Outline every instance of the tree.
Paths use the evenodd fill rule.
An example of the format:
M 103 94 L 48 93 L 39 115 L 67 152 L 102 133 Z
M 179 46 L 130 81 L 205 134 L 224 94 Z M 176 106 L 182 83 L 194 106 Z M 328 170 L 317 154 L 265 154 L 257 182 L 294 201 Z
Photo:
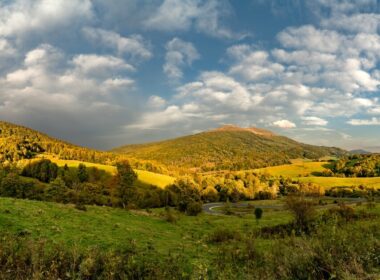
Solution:
M 133 186 L 138 177 L 137 175 L 132 168 L 128 161 L 121 161 L 123 162 L 118 162 L 116 166 L 117 168 L 117 182 L 118 180 L 117 189 L 117 195 L 120 200 L 123 207 L 124 209 L 128 203 L 129 197 L 131 195 Z
M 77 174 L 78 180 L 82 183 L 87 181 L 89 177 L 86 166 L 85 165 L 81 163 L 81 165 L 80 163 L 78 167 Z
M 263 209 L 261 208 L 256 208 L 254 212 L 257 223 L 259 222 L 259 221 L 262 217 L 263 213 Z
M 23 176 L 35 178 L 43 182 L 47 183 L 56 178 L 58 174 L 58 167 L 54 162 L 53 164 L 50 160 L 44 159 L 42 160 L 30 163 L 24 167 L 25 168 L 21 171 Z
M 286 202 L 286 206 L 288 210 L 290 210 L 294 217 L 295 229 L 299 232 L 304 232 L 309 233 L 310 229 L 311 222 L 315 219 L 316 213 L 315 208 L 313 202 L 305 199 L 301 196 L 292 195 L 287 197 Z

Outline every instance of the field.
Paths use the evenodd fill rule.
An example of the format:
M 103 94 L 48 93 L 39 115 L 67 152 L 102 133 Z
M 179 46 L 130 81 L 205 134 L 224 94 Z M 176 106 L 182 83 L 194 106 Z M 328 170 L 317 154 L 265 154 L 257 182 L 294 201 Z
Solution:
M 143 170 L 135 170 L 138 176 L 138 180 L 144 184 L 153 185 L 163 188 L 170 184 L 172 184 L 175 180 L 175 178 L 170 176 L 151 172 Z M 114 166 L 85 162 L 74 160 L 64 160 L 48 155 L 43 155 L 43 158 L 47 158 L 61 167 L 67 164 L 69 168 L 70 167 L 78 167 L 79 164 L 84 164 L 88 167 L 95 167 L 99 169 L 104 170 L 112 174 L 116 174 L 116 167 Z
M 309 182 L 317 184 L 327 189 L 332 187 L 347 186 L 356 186 L 363 185 L 367 187 L 380 188 L 380 177 L 358 178 L 325 177 L 315 176 L 324 169 L 328 162 L 313 162 L 309 161 L 295 160 L 292 164 L 256 169 L 255 171 L 269 174 L 275 176 L 282 176 L 287 177 L 304 182 Z
M 196 217 L 181 215 L 177 223 L 173 224 L 166 221 L 162 218 L 163 209 L 156 209 L 149 213 L 144 210 L 138 211 L 129 211 L 107 207 L 87 206 L 87 211 L 79 211 L 71 205 L 6 198 L 0 198 L 0 232 L 52 240 L 57 243 L 64 243 L 70 246 L 76 246 L 81 248 L 98 247 L 105 249 L 112 249 L 123 248 L 132 243 L 142 250 L 152 246 L 161 254 L 166 254 L 170 252 L 183 252 L 195 258 L 208 258 L 213 249 L 207 245 L 207 236 L 216 229 L 227 227 L 242 233 L 258 227 L 281 224 L 290 221 L 290 214 L 284 211 L 266 211 L 258 225 L 252 215 L 239 218 L 232 216 L 217 216 L 202 214 Z M 262 241 L 263 247 L 266 242 Z

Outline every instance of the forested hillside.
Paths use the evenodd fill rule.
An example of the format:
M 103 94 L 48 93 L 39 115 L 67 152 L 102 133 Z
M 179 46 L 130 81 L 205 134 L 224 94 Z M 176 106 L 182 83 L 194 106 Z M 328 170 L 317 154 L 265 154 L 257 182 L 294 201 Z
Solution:
M 316 159 L 325 156 L 339 156 L 347 152 L 338 148 L 314 146 L 297 142 L 286 137 L 276 135 L 268 131 L 253 128 L 247 129 L 229 126 L 219 129 L 165 141 L 139 145 L 129 145 L 114 149 L 113 152 L 122 153 L 140 159 L 150 159 L 164 164 L 172 168 L 191 168 L 204 171 L 229 169 L 236 170 L 258 168 L 262 167 L 289 163 L 289 159 L 300 158 Z
M 332 163 L 330 167 L 329 171 L 324 173 L 325 176 L 332 176 L 355 177 L 376 177 L 380 176 L 380 154 L 363 154 L 361 155 L 352 155 L 348 157 L 341 158 L 341 159 Z
M 21 126 L 1 121 L 0 122 L 0 162 L 15 162 L 22 159 L 30 159 L 41 153 L 49 153 L 57 155 L 62 159 L 73 159 L 92 162 L 106 163 L 114 161 L 115 155 L 77 146 L 54 138 L 34 130 Z

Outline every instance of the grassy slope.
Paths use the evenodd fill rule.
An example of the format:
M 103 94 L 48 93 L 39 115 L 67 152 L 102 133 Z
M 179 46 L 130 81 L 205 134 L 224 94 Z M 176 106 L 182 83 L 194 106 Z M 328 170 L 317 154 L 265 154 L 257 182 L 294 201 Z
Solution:
M 170 184 L 172 184 L 175 180 L 175 178 L 170 176 L 165 175 L 151 172 L 143 170 L 134 170 L 138 175 L 138 180 L 145 184 L 154 185 L 163 188 Z M 44 158 L 47 158 L 54 162 L 59 166 L 64 166 L 66 163 L 70 167 L 77 167 L 80 163 L 84 164 L 88 167 L 96 167 L 99 169 L 104 170 L 112 174 L 116 174 L 116 167 L 114 166 L 85 162 L 74 160 L 62 160 L 52 156 L 44 155 Z
M 169 166 L 186 168 L 201 167 L 205 170 L 219 169 L 246 169 L 288 163 L 289 159 L 301 157 L 316 158 L 344 152 L 338 149 L 314 146 L 299 143 L 288 138 L 280 136 L 260 136 L 248 131 L 241 131 L 237 129 L 236 131 L 211 131 L 164 141 L 140 145 L 130 145 L 118 148 L 113 150 L 114 152 L 123 153 L 139 159 L 154 160 Z
M 246 232 L 256 227 L 280 224 L 288 222 L 291 218 L 287 212 L 265 210 L 262 220 L 258 225 L 251 214 L 241 218 L 230 216 L 212 216 L 204 214 L 197 217 L 182 216 L 176 225 L 163 220 L 158 214 L 164 210 L 157 209 L 151 214 L 144 212 L 129 212 L 125 210 L 103 207 L 89 206 L 86 212 L 76 210 L 73 206 L 53 203 L 13 199 L 9 198 L 0 198 L 0 231 L 17 234 L 28 232 L 32 238 L 46 238 L 58 242 L 62 242 L 71 246 L 86 247 L 98 246 L 104 248 L 122 248 L 132 242 L 139 248 L 143 249 L 152 246 L 162 253 L 183 251 L 190 256 L 207 258 L 214 248 L 207 244 L 206 237 L 217 228 L 226 227 L 242 232 Z M 265 240 L 261 246 L 265 246 Z
M 364 178 L 349 178 L 331 177 L 327 177 L 313 176 L 313 172 L 321 172 L 325 167 L 323 166 L 329 163 L 325 162 L 312 162 L 302 161 L 298 160 L 292 164 L 279 166 L 256 169 L 255 171 L 268 173 L 275 176 L 281 176 L 292 178 L 299 180 L 303 182 L 310 182 L 315 183 L 325 188 L 341 186 L 355 186 L 364 185 L 369 187 L 380 188 L 380 177 Z

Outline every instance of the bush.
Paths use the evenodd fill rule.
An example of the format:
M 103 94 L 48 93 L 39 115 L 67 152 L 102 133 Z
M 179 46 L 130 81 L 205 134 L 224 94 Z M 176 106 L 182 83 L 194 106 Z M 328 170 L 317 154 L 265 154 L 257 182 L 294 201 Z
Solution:
M 254 212 L 256 220 L 259 221 L 262 217 L 263 213 L 263 209 L 259 208 L 256 208 Z
M 176 224 L 179 219 L 179 217 L 174 213 L 173 209 L 172 209 L 168 207 L 165 210 L 164 214 L 164 218 L 167 222 L 171 223 Z
M 316 216 L 315 206 L 313 202 L 308 200 L 301 196 L 288 196 L 286 200 L 286 208 L 293 214 L 294 218 L 294 222 L 295 230 L 299 233 L 303 232 L 308 233 L 310 232 L 312 222 L 313 222 Z
M 202 204 L 201 202 L 197 202 L 193 201 L 195 202 L 191 202 L 187 205 L 186 214 L 190 216 L 196 216 L 202 212 Z
M 241 236 L 240 236 L 239 232 L 226 228 L 218 228 L 208 236 L 207 240 L 211 243 L 221 243 L 233 240 L 240 240 Z
M 82 211 L 87 211 L 87 209 L 85 205 L 80 203 L 76 203 L 78 204 L 75 204 L 75 209 Z

